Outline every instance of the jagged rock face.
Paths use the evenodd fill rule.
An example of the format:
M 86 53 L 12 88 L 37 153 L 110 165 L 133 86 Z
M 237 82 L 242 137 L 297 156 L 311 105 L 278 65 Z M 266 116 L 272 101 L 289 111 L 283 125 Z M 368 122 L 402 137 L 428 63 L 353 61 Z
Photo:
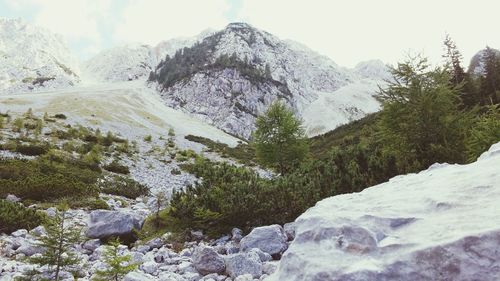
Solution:
M 310 102 L 316 98 L 315 91 L 333 91 L 347 84 L 354 79 L 347 71 L 343 70 L 327 58 L 320 55 L 312 51 L 306 47 L 298 43 L 290 41 L 285 42 L 274 36 L 264 31 L 259 30 L 247 24 L 241 23 L 234 23 L 227 26 L 220 34 L 220 38 L 215 50 L 214 56 L 218 57 L 224 54 L 229 55 L 236 54 L 236 56 L 242 60 L 248 58 L 258 68 L 264 69 L 268 64 L 271 71 L 272 78 L 278 81 L 286 83 L 289 90 L 294 94 L 294 98 L 298 106 Z
M 468 72 L 474 76 L 483 76 L 485 71 L 485 61 L 484 59 L 487 52 L 487 49 L 483 49 L 476 53 L 472 58 L 469 65 Z M 496 57 L 500 59 L 500 50 L 494 49 L 490 49 L 494 52 Z
M 50 32 L 42 28 L 32 26 L 19 19 L 13 20 L 0 18 L 0 94 L 5 93 L 13 93 L 30 91 L 51 88 L 58 88 L 71 86 L 79 81 L 78 74 L 79 73 L 77 59 L 73 57 L 61 37 Z
M 156 59 L 152 47 L 145 45 L 128 45 L 130 46 L 117 47 L 100 53 L 84 63 L 82 71 L 90 77 L 85 77 L 91 80 L 115 82 L 120 81 L 127 81 L 139 79 L 143 77 L 147 77 L 156 64 Z
M 386 183 L 366 189 L 359 193 L 336 196 L 321 201 L 298 218 L 295 223 L 296 237 L 283 257 L 276 272 L 269 280 L 283 280 L 292 281 L 307 280 L 354 281 L 377 280 L 381 281 L 398 280 L 422 281 L 427 280 L 498 280 L 500 273 L 500 227 L 498 220 L 500 193 L 500 142 L 479 158 L 477 162 L 466 165 L 435 164 L 421 173 L 395 177 Z
M 232 69 L 225 69 L 215 72 L 200 72 L 195 74 L 190 79 L 183 83 L 177 83 L 161 95 L 167 102 L 169 106 L 179 109 L 183 109 L 191 113 L 200 119 L 225 131 L 236 134 L 245 138 L 249 138 L 251 133 L 254 129 L 254 123 L 258 114 L 262 112 L 278 97 L 282 97 L 293 105 L 289 96 L 284 95 L 280 89 L 282 85 L 274 83 L 270 81 L 265 83 L 254 83 L 244 76 L 238 70 Z
M 189 50 L 176 54 L 172 60 L 183 61 L 192 68 L 181 71 L 176 67 L 162 61 L 150 78 L 156 85 L 166 103 L 172 106 L 180 108 L 226 131 L 244 138 L 249 138 L 254 127 L 256 117 L 264 112 L 272 101 L 282 98 L 301 118 L 307 107 L 325 93 L 333 93 L 345 86 L 364 79 L 379 80 L 383 71 L 379 64 L 374 64 L 365 67 L 363 74 L 337 66 L 334 62 L 295 42 L 283 41 L 272 35 L 243 23 L 232 23 L 223 30 L 212 34 L 193 46 Z M 339 115 L 350 115 L 342 119 L 344 123 L 352 119 L 359 119 L 358 115 L 352 117 L 350 111 L 341 111 Z M 372 105 L 369 110 L 360 110 L 364 114 L 376 110 Z M 224 57 L 231 62 L 222 63 L 218 62 Z M 370 93 L 366 95 L 368 99 L 375 100 Z M 175 79 L 163 78 L 174 75 Z M 369 72 L 375 66 L 376 71 Z M 354 100 L 354 107 L 358 106 Z

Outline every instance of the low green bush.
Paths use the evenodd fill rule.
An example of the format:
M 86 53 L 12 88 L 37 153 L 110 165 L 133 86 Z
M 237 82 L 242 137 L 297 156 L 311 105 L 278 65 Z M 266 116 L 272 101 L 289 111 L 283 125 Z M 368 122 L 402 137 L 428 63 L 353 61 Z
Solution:
M 136 199 L 137 197 L 144 196 L 149 194 L 149 188 L 131 179 L 120 176 L 113 176 L 111 177 L 104 177 L 100 179 L 100 188 L 101 192 L 114 195 L 123 196 L 130 199 Z
M 43 157 L 38 159 L 30 160 L 0 159 L 0 197 L 4 197 L 8 194 L 13 194 L 25 200 L 42 201 L 54 200 L 65 197 L 97 197 L 99 190 L 97 186 L 97 180 L 100 176 L 100 173 L 80 166 L 77 160 L 67 161 L 64 159 L 59 159 Z
M 225 157 L 229 157 L 234 159 L 242 163 L 250 166 L 255 165 L 256 160 L 255 157 L 255 152 L 254 148 L 245 143 L 241 142 L 235 147 L 231 147 L 226 144 L 214 141 L 210 139 L 202 137 L 192 135 L 188 135 L 184 138 L 190 141 L 200 143 L 206 146 L 210 151 L 218 153 Z
M 24 155 L 31 156 L 37 156 L 45 154 L 49 149 L 50 148 L 48 144 L 20 144 L 16 146 L 16 150 L 15 151 Z
M 108 171 L 115 173 L 122 174 L 129 174 L 130 172 L 129 168 L 127 166 L 123 165 L 122 165 L 117 161 L 115 160 L 110 163 L 104 166 L 103 168 Z
M 0 200 L 0 233 L 5 233 L 10 234 L 10 233 L 19 229 L 31 229 L 42 224 L 44 222 L 45 216 L 43 213 L 34 209 L 24 207 L 22 204 L 8 201 L 6 200 Z
M 59 113 L 60 114 L 55 114 L 54 117 L 55 118 L 64 120 L 67 119 L 67 116 L 63 114 Z
M 80 208 L 90 210 L 95 210 L 99 209 L 108 210 L 110 209 L 109 205 L 103 200 L 98 198 L 85 198 L 81 200 L 78 200 L 68 201 L 69 206 L 74 209 L 76 208 Z

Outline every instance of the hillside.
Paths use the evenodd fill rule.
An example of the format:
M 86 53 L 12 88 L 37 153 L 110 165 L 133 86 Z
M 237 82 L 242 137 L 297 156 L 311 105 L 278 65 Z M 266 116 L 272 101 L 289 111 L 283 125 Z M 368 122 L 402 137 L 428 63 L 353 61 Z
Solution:
M 147 77 L 156 64 L 156 59 L 151 48 L 146 45 L 126 45 L 128 46 L 117 47 L 101 52 L 84 63 L 81 71 L 87 75 L 86 80 L 105 82 L 110 82 L 129 81 Z
M 190 47 L 199 41 L 213 33 L 212 31 L 207 30 L 202 32 L 197 36 L 181 38 L 175 38 L 160 42 L 157 46 L 153 46 L 142 44 L 132 44 L 116 47 L 102 51 L 84 62 L 82 67 L 83 79 L 87 82 L 117 82 L 137 80 L 145 80 L 163 58 L 167 55 L 174 55 L 177 50 L 187 47 Z
M 247 138 L 253 129 L 256 116 L 260 114 L 276 99 L 282 99 L 309 124 L 308 131 L 311 135 L 323 133 L 339 125 L 359 118 L 378 109 L 378 104 L 373 97 L 378 84 L 382 83 L 381 76 L 384 67 L 377 64 L 367 64 L 356 71 L 342 68 L 327 58 L 316 53 L 299 43 L 281 40 L 275 36 L 244 23 L 231 23 L 224 29 L 209 36 L 191 47 L 180 50 L 174 55 L 162 60 L 149 79 L 160 92 L 162 97 L 168 105 L 185 111 L 232 134 Z M 317 125 L 318 116 L 325 116 L 324 120 Z
M 40 89 L 70 87 L 79 81 L 79 71 L 77 59 L 73 56 L 61 37 L 45 29 L 30 25 L 19 19 L 8 19 L 0 18 L 0 94 L 25 92 Z

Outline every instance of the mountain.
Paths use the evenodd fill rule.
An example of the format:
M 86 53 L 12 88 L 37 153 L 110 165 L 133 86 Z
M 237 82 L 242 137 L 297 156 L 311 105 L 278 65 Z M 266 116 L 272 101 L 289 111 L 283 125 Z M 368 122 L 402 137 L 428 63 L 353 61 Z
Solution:
M 83 63 L 83 67 L 82 72 L 89 81 L 108 82 L 128 81 L 147 78 L 151 71 L 155 69 L 160 59 L 168 55 L 173 55 L 177 50 L 194 45 L 198 41 L 211 34 L 212 31 L 207 30 L 196 36 L 181 38 L 176 38 L 161 42 L 155 47 L 143 44 L 127 45 L 105 50 L 96 55 Z
M 356 70 L 350 70 L 339 66 L 329 59 L 296 42 L 284 41 L 273 35 L 244 23 L 232 23 L 219 32 L 215 32 L 190 47 L 179 50 L 161 61 L 149 79 L 168 105 L 185 111 L 228 132 L 248 139 L 254 128 L 255 119 L 276 99 L 282 99 L 307 122 L 307 118 L 316 117 L 316 107 L 309 106 L 319 99 L 331 98 L 335 101 L 344 100 L 335 106 L 332 101 L 323 109 L 334 115 L 340 116 L 334 125 L 357 119 L 368 113 L 378 110 L 378 104 L 373 96 L 376 88 L 374 81 L 381 82 L 379 65 L 375 63 L 365 65 Z M 320 125 L 307 130 L 311 134 L 323 133 L 332 127 Z M 363 91 L 359 93 L 354 85 L 350 91 L 335 92 L 344 87 L 358 83 L 362 84 Z M 332 120 L 325 119 L 326 124 Z M 370 72 L 371 67 L 377 68 Z
M 73 85 L 79 81 L 79 73 L 77 60 L 71 53 L 61 37 L 52 33 L 45 29 L 33 26 L 19 19 L 8 19 L 0 18 L 0 93 L 13 93 L 31 91 L 43 88 L 59 88 Z
M 122 81 L 135 80 L 148 75 L 155 66 L 156 60 L 151 47 L 146 45 L 129 45 L 125 46 L 117 47 L 101 52 L 84 63 L 81 71 L 87 75 L 87 79 L 92 80 L 113 82 Z
M 384 281 L 395 280 L 497 280 L 500 275 L 500 267 L 492 265 L 500 261 L 500 252 L 495 250 L 499 243 L 500 229 L 498 222 L 498 214 L 500 195 L 500 174 L 498 170 L 500 163 L 500 143 L 496 143 L 475 162 L 465 165 L 434 164 L 427 170 L 414 174 L 398 176 L 385 183 L 371 187 L 359 193 L 347 194 L 324 199 L 300 216 L 294 223 L 295 238 L 281 259 L 276 273 L 266 280 L 274 281 L 281 280 L 293 281 L 312 280 L 349 280 L 353 281 L 376 280 Z
M 469 65 L 468 72 L 473 75 L 478 76 L 484 75 L 485 67 L 485 63 L 484 58 L 486 54 L 487 50 L 488 49 L 483 49 L 476 53 L 472 58 Z M 495 54 L 497 58 L 500 58 L 500 50 L 495 49 L 491 49 Z

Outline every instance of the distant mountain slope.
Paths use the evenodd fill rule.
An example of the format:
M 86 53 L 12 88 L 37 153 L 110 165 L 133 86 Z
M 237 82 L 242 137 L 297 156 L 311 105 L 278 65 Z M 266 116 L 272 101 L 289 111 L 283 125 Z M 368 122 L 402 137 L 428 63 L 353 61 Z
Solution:
M 60 36 L 56 35 L 45 29 L 30 25 L 19 19 L 8 19 L 0 18 L 0 93 L 10 93 L 30 91 L 36 90 L 42 88 L 57 88 L 70 86 L 79 81 L 78 73 L 79 73 L 77 60 L 72 55 Z
M 146 45 L 126 45 L 128 46 L 117 47 L 104 51 L 93 57 L 84 63 L 82 69 L 87 76 L 86 78 L 92 80 L 113 82 L 120 81 L 136 80 L 142 77 L 147 77 L 153 68 L 156 62 L 152 48 Z
M 228 132 L 247 138 L 253 130 L 256 116 L 260 114 L 276 99 L 282 99 L 292 108 L 304 118 L 319 118 L 311 104 L 326 95 L 335 100 L 335 92 L 345 86 L 355 83 L 360 83 L 364 79 L 380 81 L 379 70 L 368 71 L 377 64 L 366 65 L 364 72 L 342 68 L 326 57 L 318 54 L 299 43 L 281 40 L 275 36 L 244 23 L 231 23 L 223 31 L 216 32 L 190 47 L 179 51 L 174 56 L 168 56 L 162 60 L 150 78 L 167 104 L 176 108 L 180 108 Z M 352 93 L 342 92 L 336 94 L 344 101 L 339 111 L 336 105 L 328 105 L 323 109 L 339 117 L 335 124 L 344 123 L 363 116 L 378 109 L 370 87 L 376 88 L 376 83 L 367 82 L 361 92 Z M 322 125 L 309 131 L 314 134 L 324 132 L 332 127 Z M 302 114 L 308 109 L 309 114 Z
M 205 37 L 211 34 L 211 30 L 207 30 L 194 37 L 176 38 L 164 41 L 154 47 L 147 45 L 134 44 L 122 46 L 102 51 L 93 57 L 83 63 L 82 71 L 88 81 L 107 82 L 129 81 L 140 79 L 146 79 L 149 75 L 156 67 L 159 61 L 167 55 L 173 55 L 176 51 L 185 47 L 189 47 Z

